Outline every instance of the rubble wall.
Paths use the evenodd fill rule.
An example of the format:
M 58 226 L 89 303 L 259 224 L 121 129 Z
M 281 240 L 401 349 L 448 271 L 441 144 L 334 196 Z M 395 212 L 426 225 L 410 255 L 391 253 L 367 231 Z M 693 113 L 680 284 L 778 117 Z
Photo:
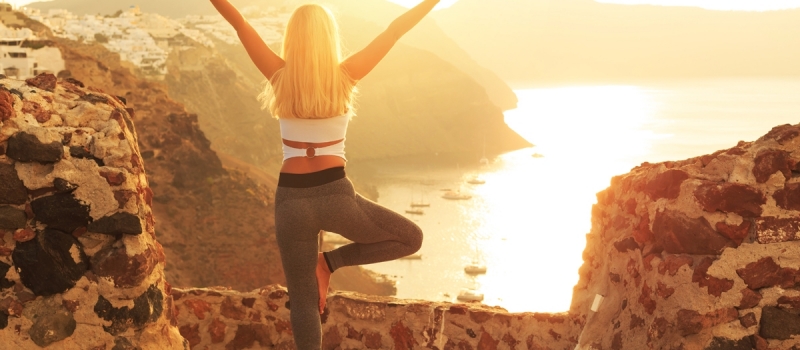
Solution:
M 44 74 L 26 81 L 0 79 L 0 345 L 4 349 L 37 349 L 45 347 L 63 349 L 184 349 L 186 345 L 177 328 L 169 323 L 171 307 L 170 288 L 164 278 L 164 253 L 155 236 L 151 204 L 153 196 L 146 179 L 129 110 L 120 99 L 90 88 L 75 80 L 57 81 L 54 75 Z

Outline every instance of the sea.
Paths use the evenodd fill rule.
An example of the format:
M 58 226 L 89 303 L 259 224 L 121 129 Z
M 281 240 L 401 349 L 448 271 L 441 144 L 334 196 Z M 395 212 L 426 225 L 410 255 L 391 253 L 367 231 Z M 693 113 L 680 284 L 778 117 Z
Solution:
M 684 159 L 735 146 L 739 140 L 754 141 L 776 125 L 800 123 L 800 79 L 769 79 L 743 78 L 666 81 L 627 85 L 540 87 L 515 90 L 519 100 L 518 108 L 505 113 L 505 123 L 535 146 L 484 159 L 442 165 L 393 162 L 373 165 L 379 203 L 407 216 L 422 228 L 425 236 L 417 259 L 405 259 L 363 266 L 396 281 L 398 298 L 456 302 L 461 290 L 472 290 L 483 295 L 483 304 L 502 307 L 511 312 L 563 312 L 569 309 L 587 233 L 591 230 L 591 207 L 596 201 L 596 193 L 608 187 L 612 176 L 626 173 L 641 163 Z M 470 199 L 454 200 L 442 198 L 446 190 L 457 191 Z M 411 203 L 429 204 L 421 215 L 408 213 Z M 485 274 L 467 274 L 464 268 L 469 265 L 485 266 Z M 483 184 L 468 183 L 476 179 Z

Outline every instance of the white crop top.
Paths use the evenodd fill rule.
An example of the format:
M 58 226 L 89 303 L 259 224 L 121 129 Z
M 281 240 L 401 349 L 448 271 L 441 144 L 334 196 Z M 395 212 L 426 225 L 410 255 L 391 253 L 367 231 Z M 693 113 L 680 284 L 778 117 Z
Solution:
M 344 142 L 349 121 L 353 114 L 352 112 L 348 112 L 347 114 L 330 118 L 318 119 L 288 118 L 283 118 L 279 119 L 282 139 L 290 141 L 312 143 L 324 143 L 341 140 L 342 141 L 325 147 L 302 149 L 294 148 L 283 143 L 283 147 L 284 161 L 290 158 L 299 157 L 305 157 L 312 158 L 317 156 L 328 155 L 338 156 L 346 160 L 344 149 Z

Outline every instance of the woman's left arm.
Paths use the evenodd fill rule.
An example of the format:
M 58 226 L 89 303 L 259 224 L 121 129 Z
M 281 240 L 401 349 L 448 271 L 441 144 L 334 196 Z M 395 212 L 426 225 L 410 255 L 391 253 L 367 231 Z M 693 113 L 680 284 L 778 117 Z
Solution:
M 266 45 L 260 36 L 235 7 L 226 0 L 210 0 L 219 13 L 233 26 L 252 61 L 267 79 L 271 79 L 275 72 L 284 66 L 285 62 Z

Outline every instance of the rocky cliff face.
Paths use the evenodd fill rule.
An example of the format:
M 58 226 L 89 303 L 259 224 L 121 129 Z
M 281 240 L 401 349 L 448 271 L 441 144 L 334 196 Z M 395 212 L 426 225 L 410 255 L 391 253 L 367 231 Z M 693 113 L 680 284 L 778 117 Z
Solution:
M 598 194 L 598 204 L 593 208 L 592 231 L 588 235 L 580 281 L 575 288 L 571 312 L 582 315 L 585 325 L 579 340 L 579 349 L 800 349 L 800 182 L 800 126 L 778 126 L 755 142 L 741 142 L 736 147 L 685 161 L 643 165 L 613 179 L 610 188 Z M 597 294 L 605 297 L 596 312 L 589 311 Z
M 132 123 L 132 109 L 127 109 L 120 99 L 86 87 L 77 80 L 57 81 L 54 75 L 44 74 L 26 81 L 0 79 L 0 298 L 0 337 L 4 348 L 37 349 L 52 345 L 61 349 L 183 349 L 185 344 L 174 324 L 170 324 L 172 299 L 164 274 L 165 255 L 161 245 L 156 241 L 152 205 L 153 194 L 145 175 L 136 133 Z

